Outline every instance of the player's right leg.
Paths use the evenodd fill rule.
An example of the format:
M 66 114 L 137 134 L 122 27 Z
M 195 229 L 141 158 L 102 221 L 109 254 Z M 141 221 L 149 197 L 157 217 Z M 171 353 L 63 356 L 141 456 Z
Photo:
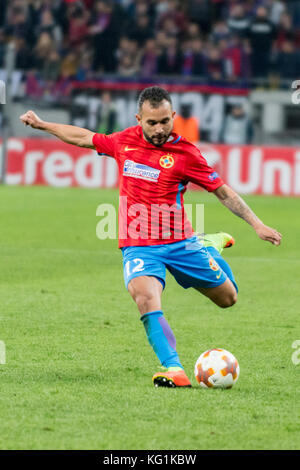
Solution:
M 133 299 L 136 303 L 141 315 L 141 319 L 144 325 L 148 340 L 155 353 L 163 366 L 162 370 L 154 375 L 152 379 L 155 386 L 176 387 L 190 387 L 191 385 L 180 362 L 178 354 L 176 350 L 176 340 L 174 334 L 165 318 L 161 309 L 161 295 L 163 288 L 162 284 L 157 278 L 150 276 L 140 276 L 132 279 L 128 285 L 128 290 Z
M 190 386 L 190 382 L 185 373 L 181 364 L 176 348 L 176 339 L 161 309 L 161 296 L 165 281 L 165 265 L 156 257 L 160 248 L 156 247 L 155 255 L 151 246 L 144 248 L 131 247 L 128 249 L 123 249 L 124 263 L 124 274 L 125 284 L 130 294 L 137 305 L 141 315 L 141 320 L 144 326 L 148 340 L 164 369 L 153 376 L 154 385 L 167 387 Z

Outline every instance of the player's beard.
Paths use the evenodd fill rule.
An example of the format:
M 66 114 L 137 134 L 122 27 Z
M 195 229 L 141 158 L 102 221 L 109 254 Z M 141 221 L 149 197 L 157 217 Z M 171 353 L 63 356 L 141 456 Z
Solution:
M 172 132 L 172 131 L 168 134 L 161 134 L 151 137 L 143 130 L 143 133 L 146 140 L 150 143 L 157 147 L 160 147 L 166 143 Z

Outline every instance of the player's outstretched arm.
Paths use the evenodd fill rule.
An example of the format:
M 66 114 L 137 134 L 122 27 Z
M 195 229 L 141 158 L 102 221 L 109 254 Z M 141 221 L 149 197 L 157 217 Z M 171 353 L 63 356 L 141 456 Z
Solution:
M 95 133 L 86 129 L 75 126 L 55 123 L 49 122 L 44 121 L 37 116 L 37 114 L 30 110 L 21 116 L 20 115 L 20 119 L 26 126 L 29 125 L 33 128 L 41 130 L 51 134 L 55 136 L 61 140 L 67 143 L 75 145 L 81 147 L 90 148 L 94 148 L 93 141 L 93 137 Z
M 263 240 L 268 241 L 275 245 L 280 245 L 281 241 L 282 235 L 274 229 L 265 225 L 255 214 L 241 197 L 233 190 L 228 186 L 224 184 L 216 190 L 214 192 L 222 204 L 225 206 L 235 214 L 243 219 L 253 227 L 259 237 Z

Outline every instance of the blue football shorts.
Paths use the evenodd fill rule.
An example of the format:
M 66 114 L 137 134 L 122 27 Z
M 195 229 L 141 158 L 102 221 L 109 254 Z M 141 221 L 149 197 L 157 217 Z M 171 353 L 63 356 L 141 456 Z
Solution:
M 165 288 L 166 268 L 172 274 L 178 283 L 184 288 L 197 287 L 211 288 L 216 287 L 226 282 L 227 276 L 205 247 L 200 242 L 196 236 L 191 237 L 191 238 L 167 244 L 126 247 L 122 248 L 123 258 L 124 279 L 126 288 L 132 279 L 141 276 L 155 276 Z

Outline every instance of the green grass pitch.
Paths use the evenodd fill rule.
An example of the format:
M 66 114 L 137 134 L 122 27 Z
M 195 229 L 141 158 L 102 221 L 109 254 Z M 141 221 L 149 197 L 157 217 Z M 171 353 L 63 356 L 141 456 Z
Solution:
M 151 379 L 159 364 L 147 341 L 136 307 L 124 287 L 120 251 L 115 240 L 100 241 L 96 236 L 96 208 L 101 203 L 117 202 L 117 190 L 60 189 L 44 187 L 0 187 L 1 215 L 0 246 L 1 251 L 0 292 L 0 339 L 6 344 L 6 364 L 0 365 L 0 449 L 298 449 L 300 440 L 299 415 L 299 388 L 300 366 L 292 363 L 292 342 L 300 339 L 299 322 L 300 291 L 299 286 L 299 199 L 268 197 L 244 197 L 264 223 L 277 228 L 283 235 L 282 247 L 275 247 L 258 239 L 251 227 L 224 208 L 213 195 L 201 192 L 187 193 L 186 202 L 205 202 L 205 231 L 210 232 L 222 230 L 233 233 L 237 245 L 223 253 L 233 269 L 240 289 L 238 302 L 233 308 L 222 310 L 192 289 L 184 290 L 168 275 L 167 286 L 163 295 L 163 309 L 177 338 L 178 351 L 193 385 L 192 389 L 154 389 Z M 199 387 L 193 376 L 194 363 L 201 352 L 211 347 L 222 347 L 232 352 L 239 360 L 241 371 L 237 384 L 230 390 L 206 390 Z

